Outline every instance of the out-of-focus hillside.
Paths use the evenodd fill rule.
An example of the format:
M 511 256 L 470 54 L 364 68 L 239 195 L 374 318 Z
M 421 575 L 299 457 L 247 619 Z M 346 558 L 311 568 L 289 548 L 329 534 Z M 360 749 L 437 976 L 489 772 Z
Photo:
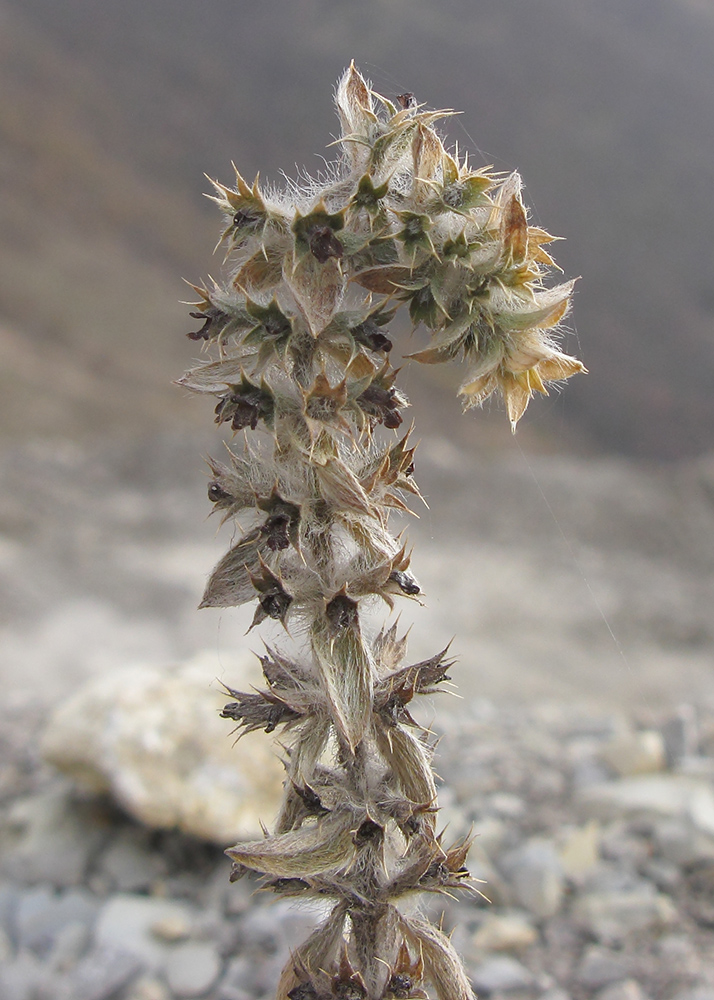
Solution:
M 197 278 L 220 263 L 210 257 L 218 221 L 201 197 L 203 170 L 229 180 L 231 157 L 249 174 L 261 167 L 272 180 L 296 162 L 314 170 L 334 128 L 328 89 L 352 55 L 380 90 L 393 94 L 409 89 L 432 105 L 461 107 L 465 114 L 449 123 L 449 134 L 480 161 L 523 171 L 536 220 L 569 240 L 555 249 L 567 275 L 584 274 L 573 312 L 583 356 L 592 373 L 534 410 L 530 426 L 545 437 L 559 436 L 564 425 L 595 446 L 651 457 L 674 457 L 710 449 L 714 427 L 714 260 L 710 243 L 714 214 L 710 193 L 714 145 L 713 64 L 714 16 L 707 6 L 683 0 L 539 0 L 485 1 L 372 0 L 356 5 L 317 0 L 249 5 L 220 0 L 99 3 L 94 0 L 1 0 L 0 25 L 0 315 L 9 331 L 0 338 L 5 361 L 0 377 L 0 422 L 9 433 L 121 429 L 185 419 L 194 412 L 167 383 L 191 358 L 180 277 Z
M 417 475 L 431 508 L 396 526 L 415 547 L 412 566 L 424 590 L 425 607 L 401 601 L 400 628 L 410 629 L 410 656 L 413 663 L 451 642 L 460 663 L 453 673 L 466 708 L 479 696 L 506 702 L 540 699 L 653 710 L 689 701 L 708 714 L 714 710 L 711 668 L 714 645 L 714 462 L 709 458 L 683 463 L 677 471 L 634 468 L 622 459 L 519 455 L 471 457 L 441 437 L 426 437 L 417 453 Z M 255 608 L 196 610 L 208 572 L 230 545 L 231 529 L 205 519 L 209 506 L 198 456 L 203 448 L 217 454 L 206 437 L 169 434 L 122 445 L 98 443 L 89 448 L 40 442 L 0 458 L 0 676 L 6 707 L 21 709 L 60 700 L 86 679 L 137 662 L 168 665 L 200 654 L 215 674 L 231 685 L 233 665 L 250 650 L 260 652 L 262 638 L 289 649 L 291 640 L 280 627 L 245 636 Z M 386 609 L 377 606 L 365 610 L 367 630 L 379 628 Z

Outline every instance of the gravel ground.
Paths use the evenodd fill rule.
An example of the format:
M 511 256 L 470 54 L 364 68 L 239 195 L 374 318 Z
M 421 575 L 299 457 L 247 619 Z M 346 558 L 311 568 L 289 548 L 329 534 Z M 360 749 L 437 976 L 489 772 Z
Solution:
M 714 1000 L 714 693 L 711 686 L 714 543 L 714 466 L 710 459 L 667 470 L 633 469 L 615 461 L 514 456 L 476 462 L 442 440 L 426 439 L 417 471 L 432 508 L 409 533 L 416 543 L 414 563 L 429 604 L 415 614 L 409 655 L 416 661 L 456 637 L 462 702 L 438 703 L 421 714 L 443 738 L 437 754 L 444 822 L 455 837 L 474 827 L 472 866 L 490 900 L 426 900 L 436 917 L 442 911 L 480 996 L 532 1000 Z M 171 1000 L 175 997 L 245 1000 L 270 996 L 287 955 L 320 917 L 314 910 L 269 900 L 246 880 L 230 886 L 220 848 L 172 832 L 144 830 L 105 799 L 83 797 L 38 759 L 36 738 L 50 709 L 88 678 L 136 661 L 166 664 L 212 651 L 221 677 L 230 649 L 244 649 L 249 615 L 194 612 L 206 573 L 229 545 L 204 518 L 208 508 L 196 457 L 208 442 L 173 438 L 95 449 L 39 442 L 5 454 L 0 461 L 0 573 L 3 706 L 0 710 L 0 995 L 1 1000 Z
M 435 709 L 434 729 L 447 729 L 437 751 L 443 821 L 454 838 L 473 828 L 476 838 L 469 863 L 489 899 L 428 897 L 421 905 L 437 920 L 441 913 L 480 996 L 516 1000 L 709 1000 L 714 997 L 714 721 L 684 705 L 670 717 L 640 719 L 551 704 L 506 709 L 484 699 L 454 721 Z M 1 823 L 3 864 L 0 885 L 0 996 L 5 1000 L 168 1000 L 197 997 L 230 1000 L 270 997 L 290 949 L 305 938 L 321 914 L 289 901 L 270 901 L 251 881 L 228 882 L 229 864 L 218 847 L 168 831 L 151 831 L 137 825 L 104 798 L 78 797 L 72 787 L 38 760 L 28 718 L 4 718 Z

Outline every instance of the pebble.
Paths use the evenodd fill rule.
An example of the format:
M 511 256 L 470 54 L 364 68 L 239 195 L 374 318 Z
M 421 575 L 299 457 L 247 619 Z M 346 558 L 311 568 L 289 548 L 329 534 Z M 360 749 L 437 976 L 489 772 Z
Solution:
M 497 816 L 507 820 L 512 820 L 520 818 L 524 813 L 526 806 L 522 798 L 516 795 L 502 792 L 498 792 L 490 796 L 488 800 L 488 809 Z
M 162 968 L 169 954 L 171 946 L 152 933 L 152 928 L 162 921 L 181 921 L 190 926 L 193 916 L 193 909 L 178 901 L 119 894 L 109 899 L 100 912 L 96 928 L 96 943 L 106 948 L 114 948 L 140 958 L 151 972 Z
M 80 884 L 83 880 L 91 858 L 106 836 L 107 830 L 97 823 L 91 805 L 74 800 L 67 785 L 61 784 L 34 796 L 14 803 L 7 816 L 8 842 L 5 847 L 2 869 L 12 876 L 33 883 L 46 881 L 56 886 L 72 886 Z
M 108 1000 L 116 995 L 118 991 L 129 983 L 141 970 L 142 964 L 138 956 L 132 955 L 113 947 L 104 946 L 97 949 L 79 964 L 65 991 L 67 1000 Z
M 604 943 L 620 943 L 630 934 L 635 934 L 648 929 L 662 929 L 673 924 L 677 918 L 677 911 L 670 897 L 650 891 L 634 892 L 607 892 L 589 893 L 580 897 L 574 905 L 573 914 L 576 921 L 595 938 Z
M 652 730 L 625 733 L 616 737 L 605 746 L 601 753 L 603 759 L 619 776 L 629 776 L 661 771 L 666 765 L 666 752 L 664 739 L 660 732 Z
M 14 916 L 18 897 L 18 890 L 16 886 L 8 882 L 0 883 L 0 928 L 7 931 L 9 929 Z
M 658 821 L 653 824 L 653 838 L 658 850 L 664 859 L 676 865 L 686 867 L 701 861 L 714 859 L 714 838 L 698 831 L 689 819 L 667 819 Z
M 633 979 L 627 979 L 621 982 L 605 988 L 597 993 L 594 1000 L 646 1000 L 645 995 L 641 987 L 637 981 Z
M 168 985 L 177 998 L 192 998 L 202 996 L 215 984 L 222 970 L 222 963 L 215 947 L 207 943 L 187 942 L 173 949 L 166 962 L 164 971 Z
M 148 890 L 157 879 L 166 874 L 165 865 L 160 857 L 150 850 L 147 829 L 137 826 L 130 826 L 119 831 L 102 854 L 99 871 L 109 877 L 114 889 L 121 892 L 135 892 Z
M 503 951 L 520 950 L 530 947 L 538 938 L 538 932 L 526 914 L 510 913 L 490 914 L 480 926 L 471 939 L 472 946 L 477 949 L 487 951 Z
M 493 816 L 487 816 L 474 824 L 474 848 L 483 852 L 489 859 L 494 857 L 500 850 L 506 838 L 508 827 L 506 822 Z
M 575 980 L 577 984 L 588 989 L 595 990 L 608 986 L 628 978 L 630 967 L 627 958 L 620 953 L 594 945 L 585 951 L 575 973 Z
M 714 833 L 714 792 L 708 783 L 690 777 L 673 774 L 659 774 L 626 778 L 581 789 L 577 796 L 579 807 L 587 817 L 607 821 L 621 818 L 647 820 L 657 820 L 663 818 L 689 818 L 697 829 L 706 834 Z
M 13 947 L 8 932 L 2 927 L 0 927 L 0 968 L 4 962 L 5 963 L 11 960 L 13 953 Z
M 572 730 L 569 706 L 544 711 L 491 706 L 488 712 L 449 726 L 439 748 L 438 766 L 450 832 L 472 825 L 477 835 L 468 864 L 472 872 L 489 880 L 483 890 L 493 902 L 466 896 L 455 902 L 427 896 L 420 905 L 438 923 L 446 906 L 445 924 L 481 995 L 532 1000 L 712 1000 L 709 978 L 714 952 L 709 885 L 714 884 L 714 796 L 707 762 L 690 740 L 674 771 L 616 777 L 603 752 L 635 727 L 593 718 Z M 0 998 L 6 1000 L 255 1000 L 274 995 L 283 964 L 323 917 L 327 906 L 298 906 L 294 901 L 257 894 L 255 879 L 228 884 L 229 865 L 218 850 L 180 832 L 151 832 L 98 799 L 78 799 L 62 777 L 50 776 L 35 793 L 0 803 L 0 845 L 5 856 L 21 863 L 5 867 L 0 886 Z M 51 819 L 79 836 L 74 845 L 62 834 L 52 863 L 32 856 L 52 841 Z M 587 766 L 594 781 L 579 781 Z M 64 856 L 68 870 L 55 870 Z
M 185 940 L 189 935 L 191 931 L 191 926 L 186 916 L 171 915 L 157 920 L 151 925 L 150 930 L 153 935 L 160 940 L 169 943 Z
M 57 893 L 46 886 L 39 886 L 25 891 L 19 898 L 15 920 L 16 935 L 19 948 L 47 954 L 60 935 L 69 926 L 76 925 L 87 928 L 92 924 L 98 907 L 97 901 L 84 889 L 75 889 Z
M 125 1000 L 172 1000 L 171 994 L 168 988 L 161 980 L 149 975 L 145 975 L 136 980 L 131 986 Z
M 601 826 L 595 819 L 583 826 L 575 828 L 567 833 L 560 847 L 559 856 L 562 869 L 565 875 L 572 878 L 579 878 L 592 870 L 596 865 L 599 859 L 599 853 L 601 833 Z
M 501 867 L 505 872 L 512 886 L 517 902 L 538 918 L 547 918 L 557 913 L 562 903 L 565 885 L 562 865 L 554 843 L 546 839 L 534 838 L 501 860 Z
M 684 704 L 679 706 L 674 714 L 661 725 L 660 730 L 665 747 L 667 762 L 669 767 L 675 768 L 683 758 L 696 755 L 698 736 L 698 729 L 696 711 L 692 705 Z
M 494 956 L 483 961 L 473 970 L 472 979 L 474 987 L 477 993 L 482 992 L 486 994 L 511 992 L 527 988 L 533 984 L 534 978 L 532 973 L 519 961 L 509 956 Z
M 89 947 L 91 939 L 90 927 L 85 923 L 77 921 L 72 921 L 61 928 L 55 938 L 47 963 L 50 969 L 58 973 L 64 973 L 72 969 Z

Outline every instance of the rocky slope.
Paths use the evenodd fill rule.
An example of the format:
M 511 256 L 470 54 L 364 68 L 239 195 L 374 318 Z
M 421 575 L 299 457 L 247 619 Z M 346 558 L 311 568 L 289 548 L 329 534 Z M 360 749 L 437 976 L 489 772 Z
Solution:
M 353 55 L 385 94 L 414 91 L 420 100 L 465 111 L 449 124 L 449 135 L 480 162 L 522 171 L 538 222 L 567 239 L 555 255 L 568 276 L 582 275 L 573 318 L 585 362 L 593 374 L 539 410 L 552 433 L 564 415 L 581 437 L 617 451 L 654 457 L 701 453 L 711 448 L 714 406 L 709 388 L 714 359 L 711 265 L 712 62 L 714 19 L 705 4 L 665 0 L 556 0 L 470 3 L 466 0 L 373 2 L 356 7 L 319 0 L 244 8 L 226 0 L 194 4 L 163 0 L 100 5 L 83 0 L 4 0 L 0 6 L 0 174 L 5 195 L 0 206 L 0 315 L 22 331 L 29 352 L 39 358 L 59 350 L 108 393 L 104 408 L 91 398 L 66 410 L 72 424 L 118 425 L 130 409 L 114 405 L 141 357 L 145 399 L 162 395 L 167 422 L 175 418 L 163 389 L 171 355 L 177 372 L 185 363 L 181 275 L 194 280 L 218 265 L 209 258 L 218 224 L 202 198 L 204 171 L 228 180 L 231 158 L 250 176 L 258 169 L 273 180 L 296 164 L 315 170 L 335 128 L 329 88 Z M 20 410 L 25 422 L 40 428 L 33 407 Z

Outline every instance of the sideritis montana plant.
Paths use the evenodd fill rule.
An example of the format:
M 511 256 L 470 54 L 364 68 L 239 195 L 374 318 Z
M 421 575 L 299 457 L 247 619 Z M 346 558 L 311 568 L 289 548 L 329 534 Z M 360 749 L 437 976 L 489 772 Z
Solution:
M 391 611 L 397 598 L 420 595 L 407 546 L 389 532 L 389 511 L 407 511 L 406 497 L 420 497 L 414 478 L 414 451 L 402 419 L 408 400 L 397 386 L 389 325 L 402 304 L 431 337 L 427 347 L 408 356 L 427 365 L 459 359 L 467 372 L 460 390 L 468 409 L 500 392 L 514 430 L 533 393 L 583 370 L 581 363 L 557 349 L 554 332 L 568 310 L 572 284 L 543 285 L 553 261 L 545 248 L 554 237 L 528 223 L 517 173 L 500 178 L 447 150 L 433 125 L 451 112 L 426 110 L 408 93 L 391 101 L 375 93 L 352 64 L 337 85 L 336 101 L 341 127 L 338 158 L 321 177 L 275 189 L 247 183 L 237 171 L 234 188 L 212 181 L 226 223 L 221 238 L 232 266 L 224 282 L 196 288 L 200 298 L 191 315 L 202 323 L 191 336 L 213 354 L 179 381 L 190 390 L 215 396 L 215 421 L 242 433 L 242 445 L 223 462 L 211 460 L 209 498 L 225 519 L 241 518 L 240 539 L 213 570 L 200 606 L 223 608 L 256 601 L 253 627 L 268 618 L 283 625 L 291 647 L 266 648 L 261 660 L 266 689 L 256 692 L 228 691 L 233 700 L 222 712 L 241 732 L 280 730 L 286 773 L 283 802 L 272 833 L 230 849 L 233 881 L 252 871 L 276 895 L 324 901 L 324 923 L 290 956 L 277 989 L 278 1000 L 377 1000 L 436 997 L 440 1000 L 471 999 L 470 983 L 447 936 L 415 912 L 415 895 L 471 888 L 466 862 L 468 841 L 447 846 L 439 832 L 431 744 L 409 711 L 414 696 L 437 691 L 450 666 L 445 649 L 421 663 L 405 664 L 406 642 L 396 627 L 371 628 L 367 618 L 381 599 Z

